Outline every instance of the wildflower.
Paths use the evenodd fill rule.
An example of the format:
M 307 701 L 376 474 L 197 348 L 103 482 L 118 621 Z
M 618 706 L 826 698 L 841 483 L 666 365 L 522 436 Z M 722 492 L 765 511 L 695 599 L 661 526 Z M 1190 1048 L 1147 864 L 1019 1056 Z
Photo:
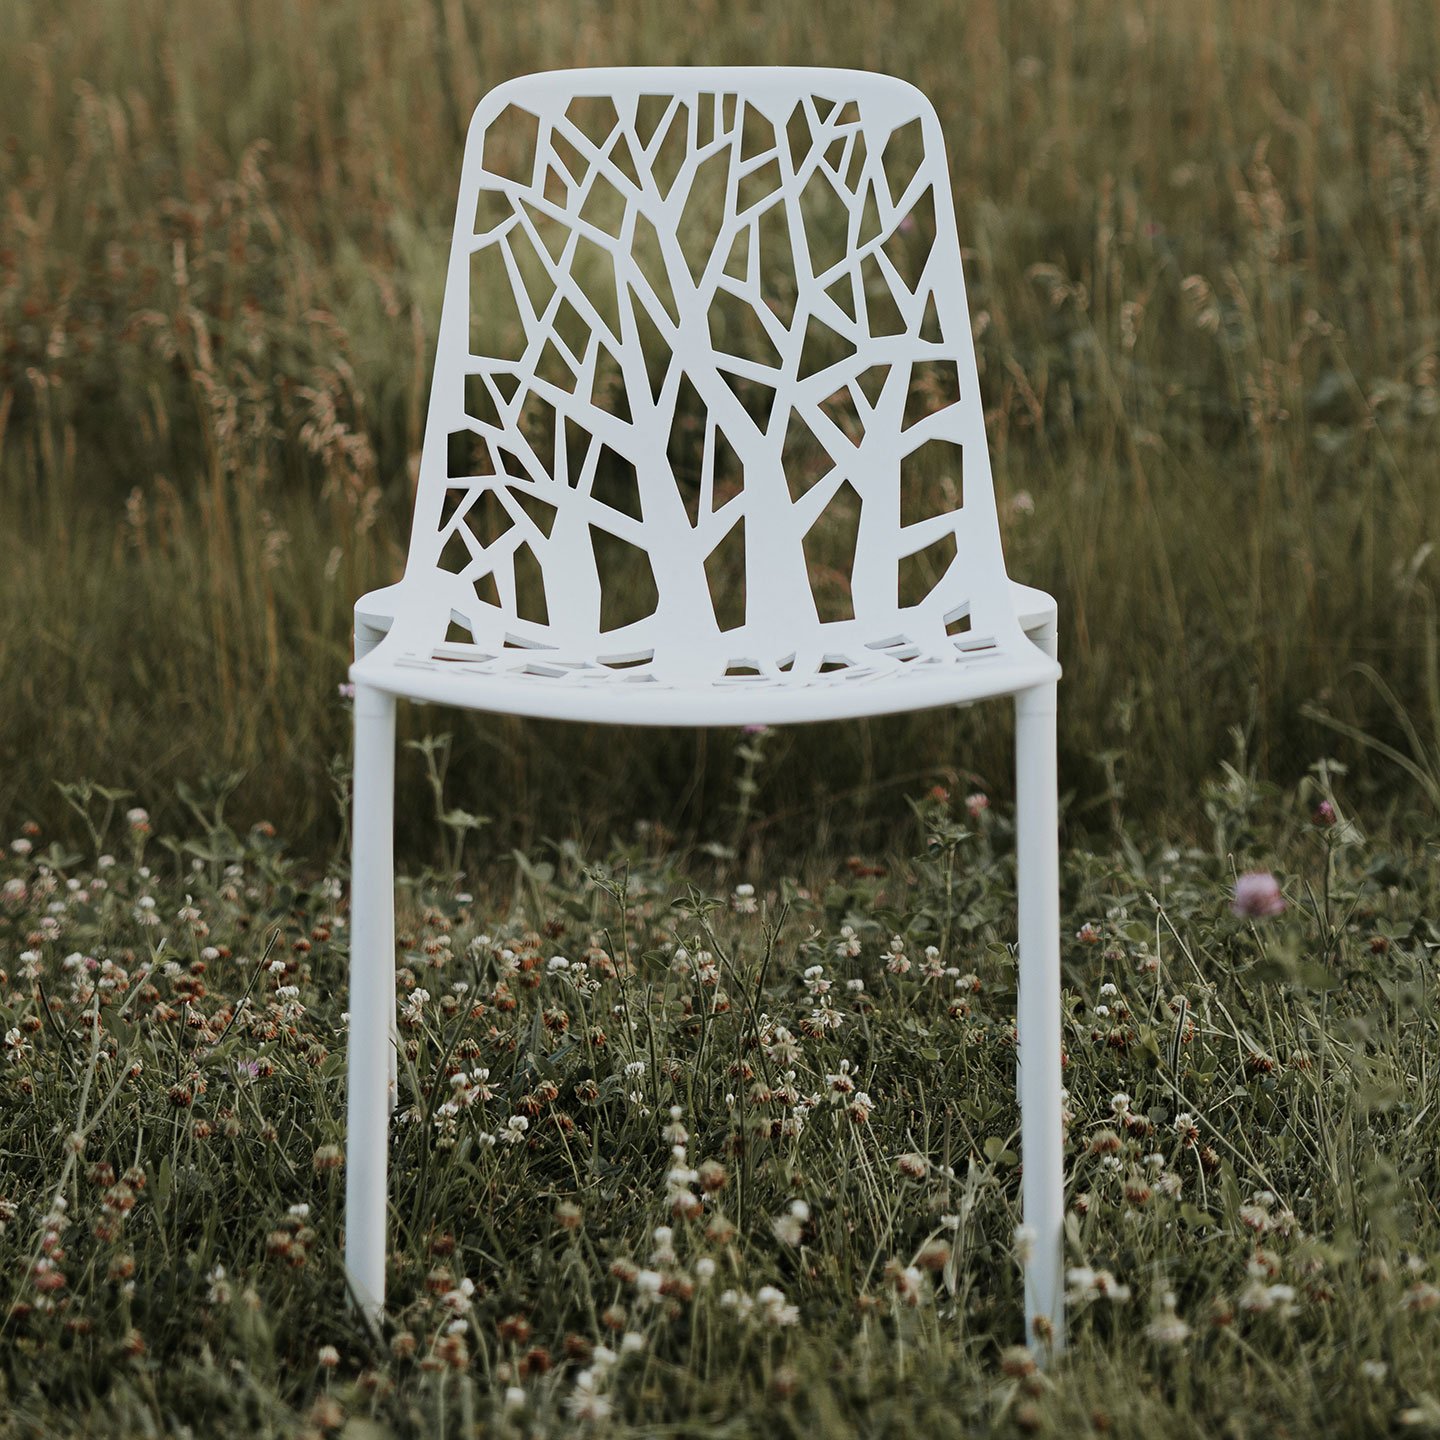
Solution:
M 1372 1359 L 1368 1359 L 1361 1362 L 1360 1371 L 1364 1378 L 1374 1383 L 1382 1383 L 1388 1374 L 1388 1367 L 1385 1362 Z
M 923 1179 L 928 1172 L 929 1163 L 925 1156 L 912 1152 L 907 1152 L 899 1157 L 896 1163 L 902 1174 L 914 1179 Z
M 1167 1292 L 1163 1298 L 1161 1311 L 1147 1327 L 1146 1336 L 1158 1345 L 1166 1346 L 1182 1344 L 1191 1334 L 1191 1327 L 1175 1313 L 1176 1299 L 1173 1293 Z
M 1402 1309 L 1419 1313 L 1426 1313 L 1440 1306 L 1440 1289 L 1428 1282 L 1421 1281 L 1414 1284 L 1407 1289 L 1400 1302 Z
M 810 1216 L 809 1206 L 802 1200 L 793 1201 L 786 1214 L 773 1218 L 772 1228 L 776 1237 L 782 1244 L 793 1247 L 799 1245 L 802 1238 L 804 1227 Z
M 870 1096 L 865 1091 L 856 1091 L 847 1109 L 847 1113 L 852 1121 L 857 1124 L 866 1124 L 874 1108 L 874 1103 Z
M 990 807 L 989 797 L 980 792 L 973 792 L 966 797 L 965 804 L 967 813 L 972 823 L 978 823 L 981 817 Z
M 911 962 L 904 951 L 904 942 L 901 936 L 896 935 L 890 940 L 886 968 L 891 974 L 903 975 L 908 973 L 911 968 Z
M 818 996 L 828 993 L 831 988 L 831 981 L 824 976 L 824 965 L 816 964 L 809 967 L 804 971 L 803 980 L 807 990 L 811 995 Z
M 17 838 L 11 842 L 11 849 L 13 853 L 22 858 L 29 856 L 33 849 L 33 844 L 29 839 L 22 836 Z
M 798 1307 L 787 1302 L 783 1292 L 774 1286 L 766 1285 L 755 1294 L 755 1303 L 760 1312 L 762 1320 L 776 1328 L 798 1324 L 799 1317 Z
M 1016 1259 L 1022 1267 L 1030 1264 L 1038 1236 L 1035 1227 L 1021 1223 L 1014 1228 L 1014 1251 Z
M 1126 1179 L 1123 1186 L 1123 1193 L 1126 1201 L 1133 1205 L 1140 1206 L 1147 1204 L 1152 1195 L 1152 1188 L 1141 1175 L 1135 1174 Z
M 1076 933 L 1075 939 L 1082 944 L 1095 944 L 1099 943 L 1101 936 L 1097 927 L 1091 922 L 1086 922 Z
M 209 1283 L 208 1298 L 210 1304 L 220 1306 L 228 1305 L 232 1297 L 232 1291 L 223 1266 L 217 1264 L 208 1274 Z
M 732 898 L 732 906 L 737 914 L 754 914 L 759 909 L 755 897 L 754 886 L 750 884 L 740 884 L 735 887 Z
M 1337 816 L 1334 806 L 1329 800 L 1322 800 L 1316 807 L 1313 813 L 1313 823 L 1318 826 L 1327 828 L 1336 824 Z
M 1281 914 L 1287 906 L 1277 879 L 1268 872 L 1257 872 L 1244 873 L 1236 879 L 1232 904 L 1232 913 L 1243 918 L 1270 918 Z
M 1002 1373 L 1011 1378 L 1021 1379 L 1036 1374 L 1038 1367 L 1037 1361 L 1031 1351 L 1025 1346 L 1016 1345 L 1007 1348 L 1000 1357 L 1000 1366 Z
M 1103 1299 L 1122 1304 L 1130 1298 L 1130 1288 L 1118 1282 L 1112 1273 L 1107 1270 L 1096 1270 L 1090 1267 L 1073 1267 L 1066 1273 L 1070 1288 L 1066 1297 L 1070 1303 L 1080 1303 L 1092 1300 Z
M 938 1272 L 943 1270 L 951 1258 L 952 1246 L 942 1239 L 932 1238 L 923 1245 L 916 1258 L 916 1263 L 921 1269 Z
M 1238 1216 L 1242 1224 L 1257 1234 L 1262 1234 L 1271 1229 L 1273 1223 L 1268 1212 L 1263 1206 L 1254 1204 L 1240 1206 Z
M 728 1182 L 728 1173 L 721 1163 L 712 1159 L 704 1162 L 699 1166 L 697 1174 L 700 1186 L 707 1193 L 715 1193 L 723 1189 Z
M 150 828 L 148 811 L 140 807 L 135 807 L 128 810 L 126 814 L 126 819 L 132 831 L 139 834 L 148 834 Z
M 524 1116 L 519 1114 L 510 1116 L 505 1127 L 499 1133 L 499 1138 L 506 1144 L 516 1144 L 522 1142 L 529 1127 L 529 1120 Z
M 1122 1143 L 1120 1138 L 1113 1129 L 1106 1128 L 1096 1131 L 1092 1137 L 1089 1146 L 1090 1153 L 1097 1155 L 1113 1155 L 1120 1150 Z
M 339 1352 L 335 1346 L 327 1344 L 320 1347 L 317 1353 L 317 1363 L 321 1368 L 333 1369 L 338 1366 L 340 1359 Z
M 318 1173 L 342 1167 L 344 1163 L 344 1154 L 340 1147 L 334 1144 L 326 1144 L 315 1150 L 312 1163 L 314 1168 Z

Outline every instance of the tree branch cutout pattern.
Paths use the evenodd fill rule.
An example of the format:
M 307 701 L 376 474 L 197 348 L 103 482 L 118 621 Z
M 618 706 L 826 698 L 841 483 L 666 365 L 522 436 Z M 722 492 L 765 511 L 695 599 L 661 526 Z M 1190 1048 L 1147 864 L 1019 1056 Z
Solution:
M 983 663 L 997 648 L 973 621 L 972 597 L 1004 583 L 949 187 L 933 112 L 911 87 L 875 76 L 859 95 L 818 93 L 804 70 L 730 88 L 649 93 L 643 71 L 623 72 L 628 82 L 595 94 L 583 71 L 504 86 L 497 111 L 472 127 L 422 471 L 410 568 L 438 572 L 451 618 L 448 637 L 408 633 L 401 664 L 454 667 L 573 683 L 848 684 L 945 665 Z

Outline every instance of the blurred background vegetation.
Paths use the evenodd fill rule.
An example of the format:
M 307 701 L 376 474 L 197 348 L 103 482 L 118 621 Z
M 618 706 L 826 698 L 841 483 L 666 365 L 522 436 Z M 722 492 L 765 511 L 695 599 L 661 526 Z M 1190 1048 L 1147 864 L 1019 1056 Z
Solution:
M 0 4 L 0 820 L 58 809 L 51 782 L 92 775 L 162 812 L 179 783 L 239 771 L 233 818 L 270 818 L 297 841 L 333 842 L 349 716 L 341 700 L 353 598 L 401 571 L 465 122 L 482 92 L 510 75 L 554 66 L 652 62 L 849 64 L 899 73 L 930 93 L 947 133 L 1011 573 L 1058 595 L 1063 625 L 1062 763 L 1072 825 L 1107 825 L 1122 804 L 1165 835 L 1197 824 L 1199 789 L 1242 732 L 1260 775 L 1293 780 L 1320 753 L 1365 754 L 1301 713 L 1312 703 L 1365 732 L 1410 746 L 1383 696 L 1350 667 L 1368 662 L 1414 715 L 1424 710 L 1440 500 L 1440 92 L 1440 13 L 1431 0 L 919 0 L 902 7 L 850 0 L 797 4 L 446 0 L 277 0 Z M 648 818 L 682 834 L 714 835 L 750 768 L 733 735 L 589 730 L 405 708 L 409 734 L 451 729 L 450 800 L 497 817 L 491 843 L 522 844 L 564 828 L 592 839 Z M 786 846 L 881 844 L 908 814 L 900 795 L 938 781 L 1005 791 L 1011 762 L 1005 705 L 776 735 L 760 774 L 759 838 Z M 1377 809 L 1395 797 L 1397 771 L 1359 772 Z M 423 756 L 405 751 L 401 771 L 423 788 Z M 430 807 L 401 824 L 434 836 Z

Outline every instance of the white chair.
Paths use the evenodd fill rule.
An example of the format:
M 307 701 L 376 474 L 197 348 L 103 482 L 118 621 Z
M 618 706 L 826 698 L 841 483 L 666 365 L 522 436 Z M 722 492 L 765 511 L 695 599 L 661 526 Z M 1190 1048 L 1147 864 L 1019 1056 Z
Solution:
M 469 127 L 406 574 L 357 604 L 346 1263 L 358 1304 L 378 1320 L 385 1298 L 388 1115 L 394 1102 L 395 973 L 392 842 L 395 698 L 591 723 L 699 726 L 822 721 L 1016 697 L 1019 840 L 1019 1035 L 1024 1219 L 1034 1238 L 1025 1280 L 1027 1336 L 1063 1344 L 1061 1097 L 1054 601 L 1006 579 L 948 176 L 938 118 L 922 94 L 903 81 L 862 71 L 781 68 L 582 69 L 514 79 L 482 100 Z

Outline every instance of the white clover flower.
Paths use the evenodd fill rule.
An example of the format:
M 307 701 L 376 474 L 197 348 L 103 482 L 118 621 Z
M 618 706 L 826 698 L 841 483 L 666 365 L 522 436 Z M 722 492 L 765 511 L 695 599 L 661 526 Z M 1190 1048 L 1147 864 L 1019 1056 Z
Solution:
M 783 1292 L 774 1286 L 768 1285 L 763 1287 L 756 1293 L 755 1302 L 761 1313 L 762 1320 L 777 1328 L 798 1324 L 799 1316 L 798 1307 L 787 1302 Z
M 1117 1303 L 1128 1301 L 1131 1293 L 1129 1287 L 1118 1282 L 1111 1272 L 1087 1267 L 1073 1267 L 1066 1273 L 1070 1288 L 1066 1297 L 1070 1303 L 1079 1303 L 1102 1299 Z
M 780 1243 L 792 1247 L 798 1246 L 802 1240 L 804 1221 L 791 1213 L 772 1218 L 772 1231 Z
M 213 1305 L 225 1306 L 229 1304 L 233 1293 L 223 1266 L 217 1264 L 209 1273 L 208 1302 Z
M 1189 1338 L 1192 1332 L 1190 1326 L 1175 1313 L 1176 1298 L 1173 1292 L 1167 1292 L 1162 1298 L 1161 1312 L 1148 1324 L 1146 1331 L 1147 1337 L 1157 1344 L 1167 1346 L 1179 1345 Z

